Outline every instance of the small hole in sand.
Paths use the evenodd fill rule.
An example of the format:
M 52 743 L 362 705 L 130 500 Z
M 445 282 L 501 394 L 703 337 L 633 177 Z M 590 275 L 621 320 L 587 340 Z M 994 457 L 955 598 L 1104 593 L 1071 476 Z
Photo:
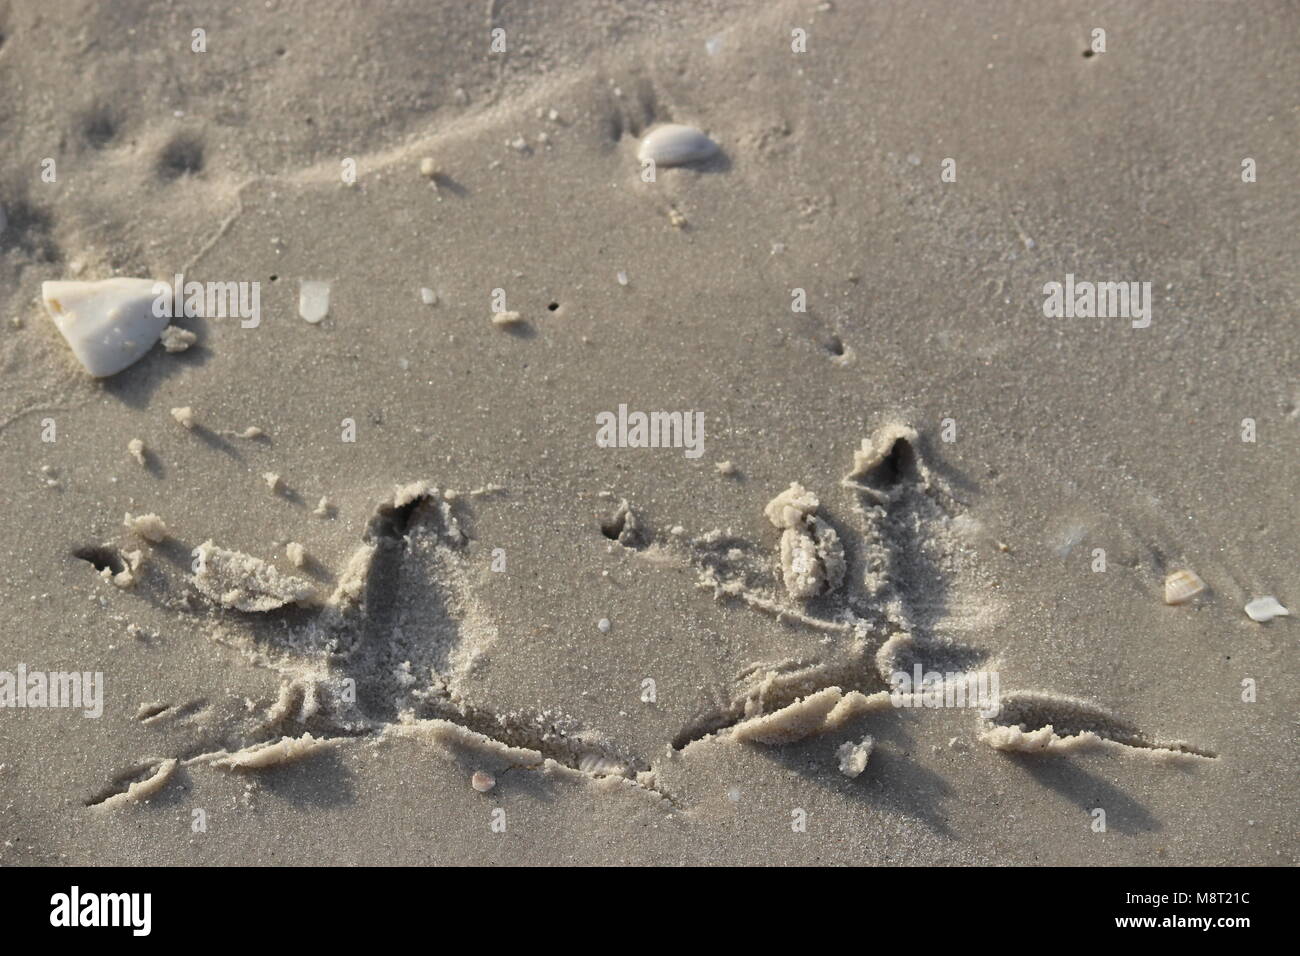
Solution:
M 172 140 L 162 151 L 158 159 L 157 168 L 158 175 L 165 180 L 174 180 L 182 176 L 200 172 L 204 166 L 203 145 L 196 139 L 185 136 L 181 136 Z
M 115 137 L 117 133 L 117 125 L 113 116 L 107 108 L 101 108 L 91 112 L 83 121 L 82 130 L 85 139 L 94 149 L 101 149 L 108 145 Z
M 905 478 L 912 478 L 916 473 L 916 457 L 914 449 L 906 439 L 897 438 L 889 451 L 878 464 L 863 476 L 864 483 L 872 487 L 888 489 L 895 486 Z
M 278 275 L 274 274 L 269 277 L 269 278 L 271 282 L 275 282 L 278 281 Z
M 1094 51 L 1091 49 L 1086 49 L 1082 52 L 1082 56 L 1086 58 L 1090 58 L 1094 55 Z
M 113 574 L 117 574 L 125 570 L 125 565 L 120 555 L 114 549 L 98 545 L 80 548 L 73 552 L 74 557 L 91 564 L 98 573 L 107 569 Z
M 833 355 L 838 356 L 844 355 L 845 349 L 843 342 L 838 335 L 832 335 L 829 342 L 826 346 L 828 351 Z
M 548 310 L 553 312 L 558 310 L 560 304 L 556 302 L 552 302 L 547 306 Z

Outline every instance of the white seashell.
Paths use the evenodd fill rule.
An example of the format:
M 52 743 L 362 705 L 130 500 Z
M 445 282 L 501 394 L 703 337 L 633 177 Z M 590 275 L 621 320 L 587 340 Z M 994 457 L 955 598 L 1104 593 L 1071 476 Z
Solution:
M 1199 576 L 1190 570 L 1182 569 L 1169 574 L 1166 578 L 1164 584 L 1164 600 L 1166 604 L 1173 605 L 1184 603 L 1205 590 L 1205 584 Z
M 300 317 L 312 324 L 317 324 L 325 318 L 329 310 L 330 286 L 328 282 L 312 280 L 300 280 L 299 311 Z
M 1289 610 L 1280 603 L 1275 597 L 1267 596 L 1251 600 L 1244 608 L 1245 612 L 1254 622 L 1266 622 L 1271 620 L 1275 617 L 1291 615 Z
M 471 778 L 471 785 L 474 790 L 481 793 L 486 793 L 493 789 L 496 784 L 496 779 L 492 774 L 482 771 L 475 771 Z
M 155 344 L 170 321 L 170 314 L 155 315 L 154 305 L 158 298 L 153 279 L 114 278 L 97 281 L 47 281 L 42 284 L 42 299 L 47 312 L 82 366 L 94 377 L 107 377 L 127 368 L 141 357 Z
M 700 130 L 694 127 L 677 124 L 667 124 L 656 127 L 643 138 L 638 149 L 638 158 L 641 163 L 652 162 L 657 166 L 669 167 L 696 162 L 709 158 L 719 151 L 718 145 Z

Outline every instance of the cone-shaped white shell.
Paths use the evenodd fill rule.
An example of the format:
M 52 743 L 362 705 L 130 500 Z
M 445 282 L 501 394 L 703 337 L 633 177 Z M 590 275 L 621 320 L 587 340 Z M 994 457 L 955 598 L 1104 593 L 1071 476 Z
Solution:
M 710 138 L 697 128 L 678 124 L 667 124 L 656 127 L 642 139 L 638 151 L 638 159 L 643 163 L 652 161 L 658 166 L 670 167 L 700 161 L 713 156 L 720 148 Z
M 110 376 L 133 364 L 157 342 L 170 320 L 168 315 L 154 315 L 154 304 L 158 297 L 154 290 L 154 279 L 113 278 L 99 281 L 47 281 L 42 284 L 42 296 L 46 310 L 78 360 L 89 373 L 96 377 Z

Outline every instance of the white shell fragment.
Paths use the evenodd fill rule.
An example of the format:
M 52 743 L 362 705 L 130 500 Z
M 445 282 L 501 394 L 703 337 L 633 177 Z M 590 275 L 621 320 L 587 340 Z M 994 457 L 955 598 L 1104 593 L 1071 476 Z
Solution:
M 698 128 L 677 124 L 667 124 L 656 127 L 643 138 L 638 149 L 638 160 L 642 163 L 652 162 L 657 166 L 668 167 L 692 163 L 708 159 L 718 152 L 719 146 Z
M 1262 623 L 1269 621 L 1276 617 L 1290 615 L 1290 611 L 1279 602 L 1275 597 L 1266 596 L 1251 600 L 1244 608 L 1246 614 L 1254 621 Z
M 484 793 L 488 792 L 494 788 L 496 784 L 496 780 L 494 776 L 489 773 L 482 771 L 475 771 L 471 778 L 471 787 L 476 791 L 480 793 Z
M 325 318 L 329 310 L 330 286 L 328 282 L 313 280 L 300 280 L 299 304 L 298 309 L 301 318 L 312 324 L 318 323 Z
M 1184 603 L 1205 590 L 1205 584 L 1196 573 L 1186 569 L 1180 569 L 1169 574 L 1166 578 L 1164 584 L 1164 600 L 1167 605 L 1174 605 Z
M 169 323 L 169 315 L 154 315 L 154 280 L 134 278 L 113 278 L 99 281 L 47 281 L 42 284 L 42 297 L 45 309 L 82 366 L 94 377 L 105 377 L 115 374 L 133 364 L 153 346 Z

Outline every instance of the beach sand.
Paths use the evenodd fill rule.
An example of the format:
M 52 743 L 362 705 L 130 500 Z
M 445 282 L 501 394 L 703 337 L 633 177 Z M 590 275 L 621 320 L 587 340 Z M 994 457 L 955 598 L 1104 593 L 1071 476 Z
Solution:
M 740 2 L 709 0 L 202 4 L 56 2 L 0 5 L 0 363 L 1 671 L 102 673 L 102 715 L 50 706 L 0 708 L 0 864 L 1295 864 L 1297 855 L 1295 618 L 1253 622 L 1242 607 L 1261 595 L 1297 607 L 1297 352 L 1297 10 L 1293 4 Z M 259 318 L 176 317 L 197 341 L 97 381 L 79 366 L 40 303 L 45 280 L 184 279 L 259 284 Z M 895 706 L 889 678 L 913 670 L 996 675 L 1003 709 Z M 1044 285 L 1073 281 L 1150 283 L 1149 318 L 1044 315 Z M 621 409 L 703 420 L 695 447 L 601 447 L 598 417 Z M 637 146 L 663 123 L 694 125 L 719 146 L 713 158 L 643 176 Z M 1165 577 L 1194 570 L 1207 588 L 1184 604 L 1163 602 Z M 328 284 L 322 320 L 300 318 L 301 282 Z M 817 505 L 764 511 L 796 481 Z

